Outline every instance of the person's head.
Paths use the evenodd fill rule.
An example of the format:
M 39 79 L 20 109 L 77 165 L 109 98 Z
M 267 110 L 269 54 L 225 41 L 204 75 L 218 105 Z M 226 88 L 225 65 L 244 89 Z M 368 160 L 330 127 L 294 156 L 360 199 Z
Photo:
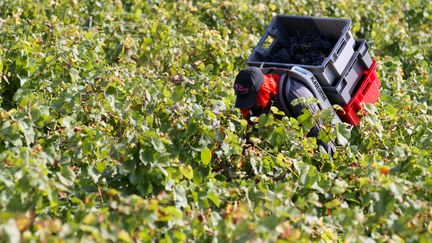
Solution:
M 264 81 L 264 75 L 260 69 L 256 67 L 249 67 L 246 69 L 240 71 L 236 77 L 235 82 L 233 87 L 237 97 L 235 107 L 242 109 L 246 109 L 254 107 L 257 103 L 258 92 L 262 85 Z

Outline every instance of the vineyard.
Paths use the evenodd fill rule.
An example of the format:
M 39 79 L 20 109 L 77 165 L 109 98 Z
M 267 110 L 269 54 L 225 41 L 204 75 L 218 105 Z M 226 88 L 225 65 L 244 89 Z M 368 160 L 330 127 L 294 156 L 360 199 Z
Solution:
M 428 0 L 338 1 L 287 0 L 251 1 L 69 0 L 0 0 L 0 242 L 375 242 L 432 242 L 432 5 Z M 322 126 L 328 133 L 327 139 L 337 143 L 335 154 L 331 156 L 319 150 L 316 138 L 306 136 L 316 121 L 305 113 L 296 119 L 287 117 L 275 119 L 281 112 L 275 109 L 269 114 L 254 118 L 250 126 L 235 107 L 234 79 L 239 70 L 245 68 L 247 59 L 275 14 L 346 18 L 352 20 L 352 32 L 356 38 L 366 39 L 370 45 L 370 53 L 377 62 L 377 73 L 381 82 L 381 99 L 374 105 L 366 105 L 367 116 L 355 127 L 345 123 L 334 126 L 330 125 L 328 111 L 318 114 L 326 123 Z

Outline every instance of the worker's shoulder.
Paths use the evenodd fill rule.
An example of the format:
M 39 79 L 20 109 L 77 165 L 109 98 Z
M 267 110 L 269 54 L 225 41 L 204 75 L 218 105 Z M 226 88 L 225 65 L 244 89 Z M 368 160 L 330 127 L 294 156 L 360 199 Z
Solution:
M 265 74 L 266 79 L 267 78 L 270 78 L 275 80 L 279 80 L 281 76 L 280 74 L 274 73 L 269 73 Z

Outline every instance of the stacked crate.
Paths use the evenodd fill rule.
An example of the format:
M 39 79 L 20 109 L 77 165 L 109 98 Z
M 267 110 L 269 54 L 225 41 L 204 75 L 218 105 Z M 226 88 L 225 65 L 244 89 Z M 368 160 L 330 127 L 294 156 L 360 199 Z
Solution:
M 276 15 L 250 56 L 247 61 L 248 65 L 264 68 L 272 67 L 289 69 L 295 66 L 299 66 L 312 72 L 320 84 L 326 95 L 332 104 L 337 104 L 343 106 L 344 112 L 338 112 L 341 119 L 353 125 L 357 125 L 360 119 L 359 115 L 362 110 L 361 103 L 375 103 L 379 97 L 379 92 L 380 82 L 376 74 L 376 63 L 371 57 L 369 53 L 369 46 L 364 39 L 355 40 L 350 30 L 351 26 L 351 21 L 346 19 L 330 18 L 305 17 L 281 15 Z M 294 39 L 292 36 L 305 31 L 314 32 L 321 36 L 325 36 L 334 40 L 334 46 L 324 59 L 318 63 L 321 64 L 275 62 L 272 57 L 280 46 L 289 46 L 289 41 Z M 267 48 L 263 45 L 271 38 L 273 39 Z

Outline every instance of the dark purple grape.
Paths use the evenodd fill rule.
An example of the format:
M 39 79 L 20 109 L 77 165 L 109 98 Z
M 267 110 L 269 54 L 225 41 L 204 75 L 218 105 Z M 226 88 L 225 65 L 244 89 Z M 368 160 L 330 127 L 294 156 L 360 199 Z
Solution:
M 279 41 L 274 47 L 267 61 L 277 62 L 282 63 L 305 64 L 310 65 L 320 65 L 324 60 L 330 53 L 335 43 L 335 41 L 327 35 L 320 35 L 320 33 L 316 31 L 308 30 L 303 31 L 297 31 L 293 33 L 293 35 L 287 37 L 284 42 Z

